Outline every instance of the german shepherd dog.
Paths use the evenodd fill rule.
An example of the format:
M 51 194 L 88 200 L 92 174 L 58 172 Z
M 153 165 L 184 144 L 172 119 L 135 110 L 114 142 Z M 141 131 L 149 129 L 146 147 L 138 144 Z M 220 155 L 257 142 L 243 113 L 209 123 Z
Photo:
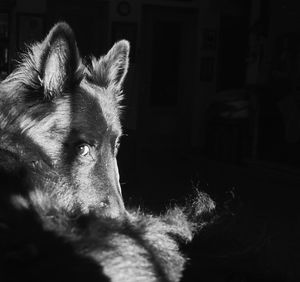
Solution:
M 82 62 L 72 30 L 66 23 L 57 23 L 43 41 L 31 46 L 23 56 L 17 69 L 2 82 L 0 88 L 0 270 L 0 281 L 104 281 L 180 281 L 185 261 L 185 257 L 180 253 L 178 241 L 189 242 L 192 238 L 194 233 L 205 224 L 207 215 L 214 209 L 214 203 L 206 194 L 200 193 L 188 208 L 175 207 L 167 211 L 164 215 L 156 216 L 126 209 L 122 198 L 116 157 L 122 132 L 120 117 L 122 94 L 122 84 L 127 73 L 129 57 L 129 43 L 125 40 L 118 41 L 106 55 L 99 58 L 92 58 L 90 64 Z

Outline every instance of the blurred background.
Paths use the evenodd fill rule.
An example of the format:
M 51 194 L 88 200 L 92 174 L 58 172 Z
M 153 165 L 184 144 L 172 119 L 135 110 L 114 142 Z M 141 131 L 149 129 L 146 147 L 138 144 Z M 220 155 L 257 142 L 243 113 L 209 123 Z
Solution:
M 125 38 L 131 42 L 130 68 L 124 87 L 126 109 L 123 114 L 124 135 L 119 155 L 119 163 L 124 197 L 128 206 L 138 206 L 158 212 L 175 203 L 180 203 L 197 188 L 208 193 L 217 203 L 219 217 L 214 225 L 207 227 L 186 251 L 191 258 L 183 281 L 299 281 L 300 253 L 299 237 L 300 233 L 300 218 L 298 201 L 300 176 L 300 2 L 296 0 L 142 0 L 113 0 L 109 1 L 93 0 L 0 0 L 0 79 L 4 79 L 15 67 L 19 52 L 23 50 L 25 45 L 45 37 L 52 25 L 61 19 L 68 22 L 74 30 L 82 56 L 100 56 L 107 52 L 115 41 Z

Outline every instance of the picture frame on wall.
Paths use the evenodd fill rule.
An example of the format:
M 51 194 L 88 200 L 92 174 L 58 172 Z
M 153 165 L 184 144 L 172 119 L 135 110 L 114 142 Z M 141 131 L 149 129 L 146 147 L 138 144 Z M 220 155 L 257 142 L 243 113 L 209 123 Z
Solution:
M 22 50 L 27 45 L 32 43 L 33 42 L 39 41 L 43 38 L 44 32 L 44 18 L 42 14 L 24 13 L 19 13 L 17 16 L 17 44 L 18 48 Z
M 136 55 L 136 47 L 137 31 L 137 27 L 136 23 L 126 22 L 113 22 L 112 25 L 112 30 L 111 43 L 113 44 L 117 41 L 124 39 L 128 40 L 130 43 L 130 59 L 131 63 L 135 63 Z
M 1 81 L 8 75 L 9 71 L 9 63 L 10 59 L 9 52 L 9 14 L 4 12 L 0 12 L 0 81 Z

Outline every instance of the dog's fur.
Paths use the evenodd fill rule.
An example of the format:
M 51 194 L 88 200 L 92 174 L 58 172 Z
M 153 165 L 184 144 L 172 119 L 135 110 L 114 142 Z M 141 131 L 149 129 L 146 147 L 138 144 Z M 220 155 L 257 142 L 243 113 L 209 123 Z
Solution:
M 124 40 L 117 42 L 107 54 L 99 59 L 92 58 L 90 65 L 83 63 L 80 57 L 72 31 L 66 23 L 58 23 L 50 32 L 43 42 L 33 45 L 23 57 L 19 67 L 0 85 L 0 175 L 1 179 L 0 218 L 0 281 L 7 281 L 102 281 L 179 281 L 186 260 L 179 251 L 178 240 L 185 242 L 191 240 L 193 235 L 205 222 L 203 216 L 208 214 L 214 209 L 214 204 L 207 195 L 199 193 L 190 208 L 176 208 L 168 210 L 165 215 L 155 216 L 137 211 L 126 210 L 122 199 L 116 157 L 119 140 L 122 133 L 120 122 L 120 103 L 122 96 L 122 86 L 128 67 L 129 43 Z

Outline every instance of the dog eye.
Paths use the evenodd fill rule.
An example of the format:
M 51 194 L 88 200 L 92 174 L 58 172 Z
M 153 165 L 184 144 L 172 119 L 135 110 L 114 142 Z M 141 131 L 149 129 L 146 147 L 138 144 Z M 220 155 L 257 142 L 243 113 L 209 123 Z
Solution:
M 78 154 L 82 156 L 85 156 L 89 154 L 90 153 L 90 149 L 89 145 L 85 144 L 81 144 L 77 146 Z

